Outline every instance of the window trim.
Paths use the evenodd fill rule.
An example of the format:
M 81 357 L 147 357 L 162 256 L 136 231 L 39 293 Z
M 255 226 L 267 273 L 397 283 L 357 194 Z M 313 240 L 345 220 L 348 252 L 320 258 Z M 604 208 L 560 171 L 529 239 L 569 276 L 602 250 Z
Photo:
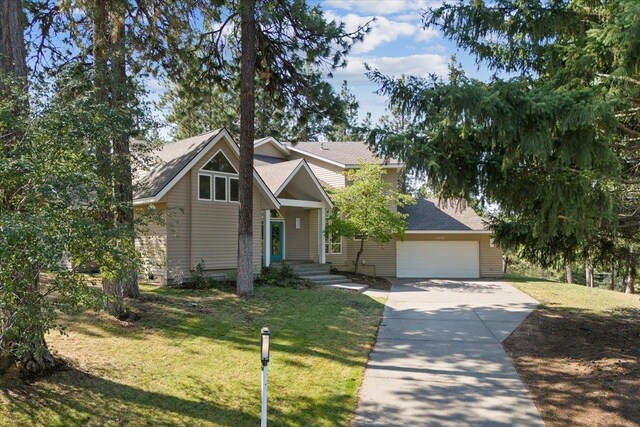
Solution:
M 339 242 L 334 242 L 332 241 L 332 237 L 333 236 L 329 235 L 326 240 L 325 243 L 325 254 L 334 255 L 340 255 L 342 254 L 343 244 L 343 238 L 341 237 L 339 238 Z M 333 245 L 340 245 L 340 251 L 338 252 L 334 252 L 333 249 Z
M 229 197 L 228 188 L 228 177 L 223 175 L 215 174 L 213 174 L 212 177 L 213 183 L 212 190 L 212 201 L 219 202 L 228 202 Z M 224 179 L 225 183 L 224 182 L 225 195 L 224 199 L 220 199 L 216 198 L 216 187 L 217 189 L 216 180 L 217 178 Z
M 218 149 L 218 151 L 206 161 L 200 169 L 200 171 L 202 171 L 206 173 L 216 174 L 231 175 L 239 175 L 239 173 L 236 168 L 226 155 L 222 149 Z M 227 161 L 236 172 L 235 173 L 229 172 L 215 171 L 207 170 L 203 169 L 212 159 L 218 155 L 218 154 L 222 154 L 225 158 Z
M 197 196 L 199 201 L 212 201 L 213 191 L 212 179 L 212 175 L 207 173 L 198 173 L 198 181 Z M 209 193 L 210 197 L 208 198 L 201 198 L 200 195 L 200 178 L 201 176 L 208 177 L 209 179 Z
M 231 176 L 227 177 L 227 187 L 228 185 L 227 192 L 227 198 L 229 203 L 232 203 L 239 204 L 239 176 Z M 235 179 L 238 183 L 238 200 L 231 200 L 231 181 Z
M 219 154 L 222 154 L 235 171 L 236 169 L 232 162 L 229 159 L 222 149 L 220 149 L 208 159 L 198 171 L 198 192 L 197 196 L 199 201 L 208 201 L 222 203 L 228 203 L 239 204 L 239 200 L 231 200 L 231 180 L 236 178 L 239 187 L 239 176 L 238 172 L 233 173 L 229 172 L 214 171 L 202 169 L 214 158 Z M 210 180 L 210 199 L 200 198 L 200 176 L 208 176 Z M 225 190 L 225 199 L 216 199 L 216 178 L 220 178 L 225 180 L 224 188 Z

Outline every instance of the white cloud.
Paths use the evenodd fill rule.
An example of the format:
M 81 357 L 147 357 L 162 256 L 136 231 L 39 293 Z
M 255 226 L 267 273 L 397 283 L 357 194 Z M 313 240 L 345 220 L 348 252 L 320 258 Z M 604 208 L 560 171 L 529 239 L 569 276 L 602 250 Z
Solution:
M 440 33 L 436 30 L 432 28 L 419 28 L 414 39 L 415 41 L 420 42 L 428 41 L 432 39 L 436 38 L 440 36 Z
M 363 41 L 357 44 L 353 48 L 352 53 L 359 54 L 369 52 L 381 45 L 387 43 L 394 41 L 400 37 L 406 37 L 415 35 L 419 30 L 418 26 L 410 23 L 393 21 L 383 17 L 378 17 L 370 24 L 371 30 L 364 37 Z M 372 16 L 363 16 L 350 13 L 344 16 L 339 16 L 332 12 L 326 12 L 327 19 L 343 22 L 347 31 L 352 32 L 363 26 L 375 18 Z
M 330 8 L 354 11 L 367 14 L 382 15 L 386 16 L 401 13 L 406 14 L 407 12 L 416 11 L 430 7 L 437 6 L 442 3 L 440 0 L 324 0 L 323 5 L 324 9 Z
M 334 80 L 339 83 L 343 80 L 347 80 L 350 86 L 355 85 L 369 85 L 371 83 L 365 75 L 366 72 L 365 63 L 369 65 L 372 69 L 377 69 L 383 74 L 392 76 L 409 75 L 426 77 L 431 73 L 441 76 L 446 76 L 449 57 L 445 55 L 433 54 L 416 54 L 414 55 L 395 57 L 372 57 L 368 58 L 360 57 L 351 57 L 346 68 L 334 71 Z

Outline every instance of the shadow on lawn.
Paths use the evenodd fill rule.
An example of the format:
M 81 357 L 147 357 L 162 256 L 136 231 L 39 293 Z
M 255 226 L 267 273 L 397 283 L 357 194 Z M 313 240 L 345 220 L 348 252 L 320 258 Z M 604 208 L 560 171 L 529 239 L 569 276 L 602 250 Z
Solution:
M 193 337 L 205 338 L 198 354 L 206 352 L 208 344 L 224 342 L 230 347 L 258 355 L 260 326 L 268 325 L 272 330 L 272 358 L 282 366 L 311 371 L 319 358 L 350 367 L 363 367 L 382 313 L 382 304 L 359 295 L 330 290 L 297 290 L 281 289 L 259 289 L 255 298 L 248 300 L 238 298 L 227 290 L 192 290 L 154 289 L 138 302 L 131 302 L 132 308 L 141 314 L 139 320 L 132 322 L 120 322 L 105 314 L 85 313 L 82 317 L 69 319 L 69 331 L 100 340 L 111 337 L 129 341 L 128 345 L 134 346 L 150 334 L 166 338 L 178 349 Z M 238 403 L 232 395 L 220 396 L 221 389 L 212 387 L 203 376 L 188 383 L 195 393 L 180 396 L 145 390 L 153 385 L 130 385 L 114 382 L 93 369 L 91 373 L 71 368 L 45 379 L 41 386 L 27 385 L 0 391 L 5 395 L 9 413 L 25 414 L 35 425 L 43 423 L 43 409 L 52 411 L 61 425 L 81 424 L 156 425 L 200 423 L 222 425 L 259 425 L 259 412 L 247 412 L 237 409 Z M 329 383 L 318 393 L 309 397 L 300 392 L 290 393 L 283 389 L 272 395 L 279 402 L 271 407 L 269 416 L 279 424 L 308 425 L 315 420 L 326 425 L 347 424 L 353 408 L 344 402 L 354 401 L 356 378 L 338 380 L 339 387 Z M 187 345 L 183 354 L 187 364 L 194 349 Z M 253 402 L 259 402 L 259 387 L 256 383 L 255 396 L 248 398 Z M 110 365 L 117 364 L 117 360 L 109 360 Z
M 259 331 L 262 326 L 269 326 L 272 332 L 272 352 L 325 358 L 350 366 L 364 366 L 363 355 L 367 354 L 371 343 L 362 337 L 374 335 L 380 319 L 371 314 L 377 311 L 381 313 L 382 304 L 371 299 L 363 301 L 362 295 L 333 290 L 285 289 L 282 300 L 259 293 L 251 300 L 240 299 L 227 289 L 221 290 L 191 290 L 159 289 L 140 303 L 133 303 L 140 316 L 140 320 L 128 323 L 109 318 L 105 321 L 75 322 L 72 328 L 86 335 L 105 337 L 126 333 L 128 339 L 143 340 L 148 333 L 159 333 L 170 338 L 182 339 L 186 336 L 202 337 L 214 341 L 227 341 L 239 350 L 258 351 L 259 341 Z M 375 319 L 367 324 L 362 324 L 367 315 Z M 292 359 L 286 362 L 296 364 Z
M 640 425 L 640 408 L 637 403 L 637 397 L 640 392 L 640 323 L 637 309 L 621 309 L 612 314 L 601 314 L 575 309 L 542 308 L 531 314 L 525 321 L 504 343 L 520 374 L 533 396 L 546 422 L 550 425 Z
M 42 389 L 34 385 L 25 385 L 10 389 L 11 399 L 7 399 L 10 410 L 29 417 L 33 425 L 41 425 L 43 421 L 40 417 L 43 407 L 56 412 L 58 425 L 86 424 L 147 425 L 167 425 L 167 413 L 175 414 L 181 419 L 188 417 L 198 420 L 219 424 L 235 425 L 239 422 L 249 425 L 259 425 L 258 415 L 213 404 L 208 401 L 193 401 L 166 394 L 148 391 L 115 382 L 71 368 L 54 374 L 51 380 L 64 389 L 63 393 Z M 37 400 L 38 404 L 18 404 L 28 400 Z M 77 395 L 85 396 L 85 399 L 76 399 Z

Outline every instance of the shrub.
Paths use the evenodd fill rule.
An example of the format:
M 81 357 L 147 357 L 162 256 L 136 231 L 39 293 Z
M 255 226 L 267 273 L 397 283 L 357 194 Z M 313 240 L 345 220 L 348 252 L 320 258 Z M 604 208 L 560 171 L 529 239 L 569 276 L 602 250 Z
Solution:
M 301 279 L 290 265 L 283 261 L 280 268 L 267 267 L 262 269 L 261 275 L 255 280 L 256 284 L 260 285 L 297 288 L 308 287 L 308 281 Z
M 236 284 L 237 282 L 237 277 L 238 275 L 237 270 L 229 270 L 225 275 L 225 282 L 227 282 L 229 284 Z
M 190 282 L 192 287 L 197 289 L 206 287 L 207 283 L 207 280 L 204 273 L 205 268 L 205 264 L 204 260 L 202 260 L 194 266 L 194 271 Z

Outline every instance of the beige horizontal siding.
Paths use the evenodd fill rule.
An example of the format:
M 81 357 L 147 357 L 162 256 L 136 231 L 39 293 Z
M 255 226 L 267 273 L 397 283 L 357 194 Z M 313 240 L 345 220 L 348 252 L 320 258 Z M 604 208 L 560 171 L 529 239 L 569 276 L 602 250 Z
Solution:
M 142 259 L 142 274 L 146 277 L 152 274 L 157 277 L 166 278 L 167 256 L 167 234 L 166 215 L 167 211 L 165 205 L 156 205 L 154 214 L 158 218 L 140 230 L 135 241 L 137 249 Z M 147 206 L 135 209 L 136 215 L 144 213 Z
M 279 150 L 270 143 L 266 143 L 268 144 L 260 145 L 262 146 L 254 148 L 254 153 L 257 155 L 261 155 L 279 158 L 285 158 L 285 155 Z
M 500 248 L 496 247 L 490 247 L 490 240 L 491 236 L 487 234 L 408 234 L 404 237 L 406 241 L 479 241 L 480 259 L 480 273 L 481 277 L 502 277 L 502 252 Z
M 237 268 L 237 257 L 238 203 L 228 202 L 202 201 L 198 200 L 198 171 L 218 150 L 222 150 L 234 167 L 239 168 L 237 157 L 224 141 L 219 141 L 165 196 L 167 207 L 167 275 L 176 282 L 189 279 L 194 266 L 202 260 L 205 264 L 205 269 L 210 272 L 233 270 Z M 262 247 L 261 232 L 261 209 L 266 204 L 256 184 L 254 186 L 253 238 L 253 259 L 255 271 L 259 271 L 261 264 Z
M 498 246 L 490 247 L 490 242 L 491 236 L 487 235 L 482 235 L 480 239 L 480 253 L 481 273 L 481 277 L 503 277 L 503 252 Z
M 284 207 L 279 210 L 285 220 L 285 259 L 293 261 L 305 261 L 310 260 L 310 249 L 309 220 L 309 211 L 302 208 L 288 207 Z M 300 229 L 296 229 L 295 224 L 296 218 L 300 218 Z
M 391 184 L 393 190 L 398 190 L 398 171 L 395 169 L 383 169 L 384 172 L 382 176 L 382 179 L 387 182 Z
M 167 205 L 167 280 L 177 282 L 190 278 L 191 262 L 191 175 L 186 173 L 165 196 Z
M 232 202 L 203 201 L 198 199 L 197 188 L 198 172 L 220 149 L 238 171 L 240 164 L 235 153 L 229 148 L 227 144 L 221 141 L 212 148 L 193 168 L 191 172 L 192 199 L 191 222 L 191 267 L 204 260 L 205 270 L 227 270 L 237 268 L 237 249 L 239 204 Z M 260 203 L 257 186 L 254 186 L 253 233 L 254 233 L 253 246 L 254 267 L 260 269 L 261 260 L 261 241 L 260 236 L 261 228 Z
M 361 256 L 361 261 L 366 265 L 375 267 L 375 274 L 379 276 L 395 276 L 396 272 L 396 247 L 395 240 L 381 246 L 373 241 L 365 240 L 364 250 Z M 354 264 L 358 252 L 360 248 L 360 240 L 350 239 L 346 239 L 348 248 L 348 259 L 350 264 Z
M 343 168 L 331 164 L 314 158 L 297 153 L 291 152 L 291 160 L 303 158 L 306 160 L 315 176 L 322 182 L 327 184 L 332 187 L 345 187 L 345 178 L 343 174 Z
M 398 174 L 397 170 L 393 169 L 384 169 L 385 173 L 383 173 L 382 177 L 383 181 L 391 184 L 392 190 L 397 191 L 398 189 Z M 390 205 L 389 208 L 391 211 L 396 212 L 398 207 L 395 205 Z
M 319 209 L 312 209 L 308 211 L 309 218 L 308 216 L 309 225 L 308 229 L 309 243 L 309 259 L 315 262 L 319 262 Z

